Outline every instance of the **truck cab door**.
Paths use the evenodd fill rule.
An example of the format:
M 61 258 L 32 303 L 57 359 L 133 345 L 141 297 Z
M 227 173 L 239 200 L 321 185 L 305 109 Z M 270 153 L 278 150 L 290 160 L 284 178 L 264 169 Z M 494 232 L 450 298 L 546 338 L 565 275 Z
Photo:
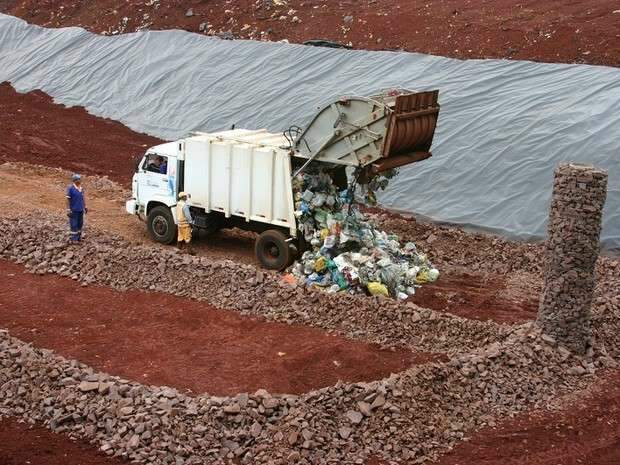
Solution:
M 157 199 L 166 203 L 174 203 L 176 195 L 176 157 L 164 156 L 153 153 L 149 153 L 144 158 L 139 168 L 138 179 L 138 200 L 141 205 L 146 206 L 149 201 Z

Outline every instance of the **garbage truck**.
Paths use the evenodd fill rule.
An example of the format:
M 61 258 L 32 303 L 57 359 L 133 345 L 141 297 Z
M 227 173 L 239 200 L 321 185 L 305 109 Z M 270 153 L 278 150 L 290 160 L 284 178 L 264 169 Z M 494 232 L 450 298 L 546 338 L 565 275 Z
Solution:
M 132 182 L 132 197 L 126 203 L 127 212 L 145 221 L 150 237 L 159 243 L 170 244 L 176 241 L 176 205 L 179 192 L 183 191 L 189 195 L 188 203 L 194 219 L 194 231 L 214 232 L 222 228 L 235 228 L 256 232 L 255 255 L 260 264 L 267 269 L 281 270 L 290 265 L 305 245 L 297 226 L 292 179 L 312 165 L 320 163 L 334 170 L 346 187 L 346 167 L 357 169 L 356 179 L 362 184 L 383 171 L 429 158 L 439 112 L 438 91 L 415 92 L 393 88 L 370 97 L 343 97 L 320 109 L 304 129 L 293 125 L 280 135 L 263 130 L 234 129 L 211 133 L 195 132 L 182 139 L 149 148 L 137 165 Z

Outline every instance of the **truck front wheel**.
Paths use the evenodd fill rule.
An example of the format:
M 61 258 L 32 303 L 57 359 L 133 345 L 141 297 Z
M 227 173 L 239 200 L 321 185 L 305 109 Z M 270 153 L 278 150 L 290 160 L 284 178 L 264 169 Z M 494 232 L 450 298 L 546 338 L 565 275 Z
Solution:
M 281 232 L 276 230 L 267 230 L 259 235 L 255 244 L 255 253 L 258 260 L 264 268 L 281 271 L 292 263 L 294 258 L 293 253 L 287 241 L 287 237 Z
M 147 218 L 147 226 L 149 234 L 154 241 L 166 244 L 170 244 L 174 242 L 177 234 L 177 228 L 172 215 L 170 208 L 163 206 L 157 206 L 150 211 Z

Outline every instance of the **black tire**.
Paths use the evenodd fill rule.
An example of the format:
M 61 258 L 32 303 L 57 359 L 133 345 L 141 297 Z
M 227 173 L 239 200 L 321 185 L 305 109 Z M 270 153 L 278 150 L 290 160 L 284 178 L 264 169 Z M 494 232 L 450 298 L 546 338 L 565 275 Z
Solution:
M 147 218 L 147 229 L 152 239 L 157 242 L 165 244 L 171 244 L 176 240 L 177 234 L 177 227 L 174 221 L 170 208 L 163 206 L 157 206 L 150 211 Z
M 262 266 L 267 269 L 276 270 L 281 271 L 291 264 L 294 257 L 291 249 L 288 244 L 286 235 L 279 231 L 275 230 L 267 230 L 259 235 L 255 243 L 255 251 L 256 257 Z

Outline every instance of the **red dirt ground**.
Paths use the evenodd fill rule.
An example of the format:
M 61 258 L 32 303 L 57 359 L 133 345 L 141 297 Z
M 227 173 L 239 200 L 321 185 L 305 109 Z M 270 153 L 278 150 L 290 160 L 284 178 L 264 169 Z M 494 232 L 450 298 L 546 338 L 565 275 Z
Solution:
M 509 58 L 551 62 L 584 63 L 620 66 L 620 5 L 617 0 L 371 0 L 276 0 L 177 0 L 149 2 L 153 6 L 147 6 L 145 0 L 100 0 L 96 2 L 78 2 L 71 0 L 0 0 L 0 11 L 23 18 L 29 22 L 50 27 L 81 26 L 98 33 L 132 32 L 140 28 L 159 29 L 182 29 L 197 32 L 201 24 L 208 23 L 210 34 L 230 31 L 237 38 L 272 40 L 286 39 L 293 42 L 322 38 L 350 44 L 357 49 L 400 49 L 459 58 Z M 185 16 L 191 7 L 193 16 Z
M 163 294 L 133 291 L 118 292 L 108 288 L 95 286 L 83 287 L 69 279 L 51 275 L 41 276 L 25 273 L 23 266 L 0 260 L 0 274 L 3 278 L 0 294 L 0 327 L 8 328 L 11 334 L 36 346 L 51 349 L 68 358 L 75 358 L 99 370 L 148 384 L 172 386 L 198 393 L 206 392 L 216 395 L 231 395 L 241 392 L 254 392 L 261 387 L 276 393 L 300 393 L 334 384 L 339 380 L 350 382 L 375 380 L 402 371 L 412 365 L 438 359 L 435 355 L 398 350 L 384 350 L 374 345 L 347 340 L 313 328 L 269 322 L 256 318 L 244 317 L 232 311 L 218 310 L 206 304 Z
M 109 458 L 95 450 L 93 446 L 85 443 L 72 441 L 67 436 L 55 434 L 48 430 L 39 426 L 32 427 L 24 423 L 20 423 L 13 419 L 2 419 L 0 423 L 0 465 L 127 465 L 128 462 L 113 458 Z
M 442 312 L 446 312 L 466 318 L 478 320 L 491 320 L 501 323 L 513 324 L 535 319 L 538 311 L 538 298 L 530 292 L 522 291 L 516 295 L 507 291 L 507 286 L 504 278 L 498 276 L 490 277 L 486 275 L 462 272 L 458 273 L 445 272 L 441 274 L 440 279 L 434 283 L 429 283 L 416 290 L 416 294 L 408 300 L 420 306 Z
M 161 143 L 159 139 L 135 132 L 118 122 L 93 116 L 81 107 L 68 108 L 63 105 L 53 103 L 52 98 L 39 90 L 25 94 L 19 94 L 7 83 L 1 83 L 0 88 L 0 162 L 9 161 L 20 161 L 54 167 L 60 167 L 89 174 L 106 175 L 112 179 L 129 185 L 134 169 L 134 156 L 142 157 L 147 147 Z
M 600 379 L 580 401 L 571 401 L 564 404 L 564 409 L 560 411 L 533 411 L 502 422 L 495 427 L 488 427 L 477 432 L 440 458 L 436 465 L 620 465 L 620 370 L 613 370 L 602 374 Z M 384 465 L 382 461 L 372 460 L 367 465 Z

